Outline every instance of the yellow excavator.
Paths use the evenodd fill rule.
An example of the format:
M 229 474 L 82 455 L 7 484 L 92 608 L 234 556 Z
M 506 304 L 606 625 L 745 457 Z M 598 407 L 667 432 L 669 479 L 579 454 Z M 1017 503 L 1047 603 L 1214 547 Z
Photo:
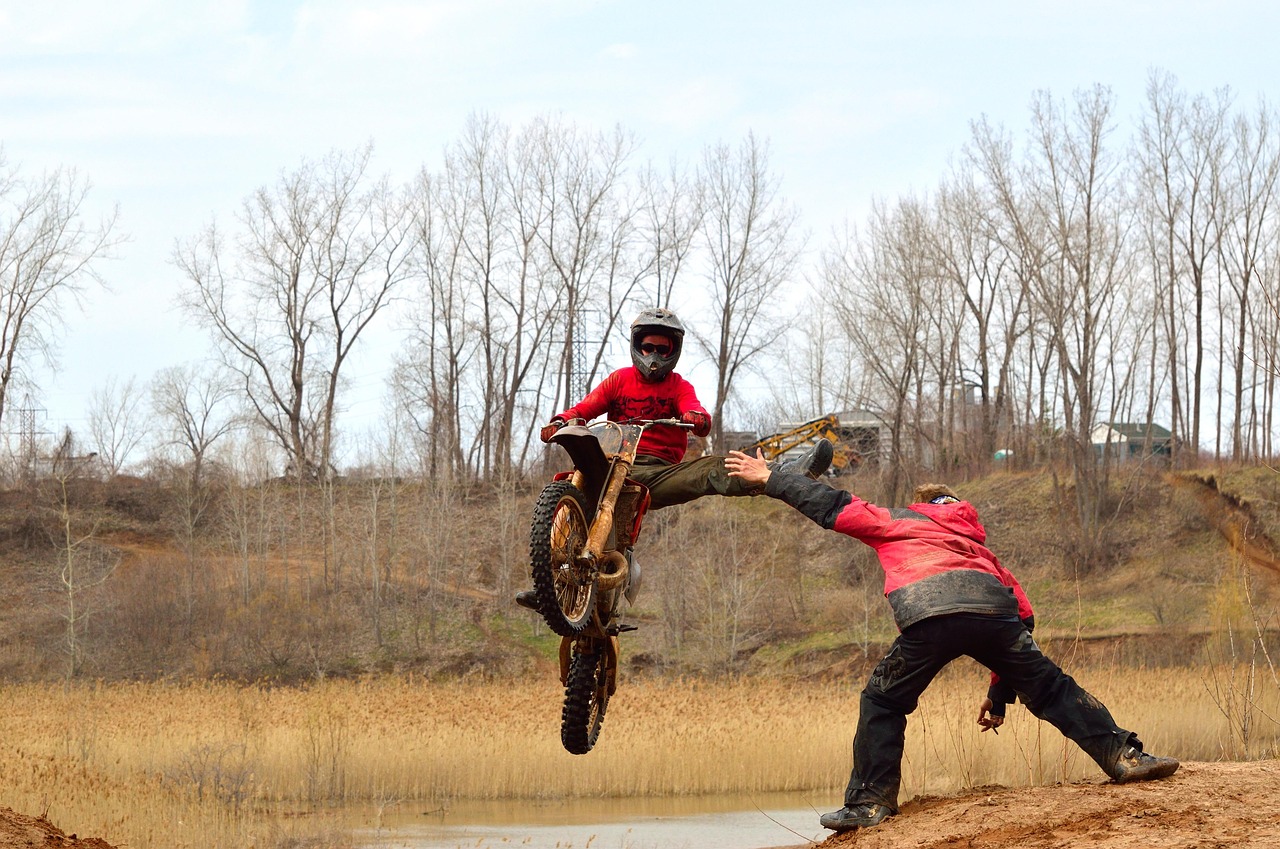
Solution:
M 831 474 L 839 474 L 861 463 L 862 457 L 842 436 L 837 417 L 829 414 L 804 423 L 785 431 L 765 436 L 743 449 L 744 453 L 754 456 L 758 448 L 767 460 L 774 460 L 790 450 L 813 442 L 825 436 L 834 445 L 834 454 L 831 466 Z

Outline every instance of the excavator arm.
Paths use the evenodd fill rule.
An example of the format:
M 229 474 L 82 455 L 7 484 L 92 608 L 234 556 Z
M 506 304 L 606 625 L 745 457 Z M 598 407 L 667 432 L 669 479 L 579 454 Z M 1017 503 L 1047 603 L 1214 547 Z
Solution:
M 758 449 L 767 460 L 773 460 L 792 449 L 824 437 L 831 441 L 834 447 L 832 470 L 838 473 L 859 462 L 861 458 L 845 441 L 840 435 L 838 419 L 833 415 L 828 415 L 810 421 L 785 431 L 765 436 L 743 449 L 745 453 L 754 455 Z

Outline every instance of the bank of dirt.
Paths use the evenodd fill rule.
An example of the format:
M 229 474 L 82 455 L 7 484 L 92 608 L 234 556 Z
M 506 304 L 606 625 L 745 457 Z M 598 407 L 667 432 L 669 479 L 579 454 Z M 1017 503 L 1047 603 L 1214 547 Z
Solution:
M 35 817 L 16 812 L 6 807 L 0 807 L 0 849 L 119 849 L 114 845 L 98 837 L 82 838 L 75 834 L 68 835 L 44 816 Z
M 872 829 L 832 835 L 816 846 L 826 849 L 902 849 L 1071 849 L 1085 845 L 1094 849 L 1264 849 L 1280 846 L 1280 760 L 1243 763 L 1185 763 L 1171 779 L 1118 786 L 1100 779 L 1067 785 L 1017 789 L 987 787 L 944 798 L 922 798 L 904 804 L 900 815 Z M 807 849 L 813 843 L 786 849 Z

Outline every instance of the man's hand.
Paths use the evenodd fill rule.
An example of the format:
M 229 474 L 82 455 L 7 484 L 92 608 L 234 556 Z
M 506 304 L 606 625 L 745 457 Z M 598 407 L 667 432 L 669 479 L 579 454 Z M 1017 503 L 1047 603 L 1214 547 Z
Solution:
M 711 428 L 711 418 L 709 414 L 698 410 L 690 410 L 683 413 L 681 417 L 683 422 L 692 425 L 693 432 L 696 436 L 703 437 L 707 436 L 710 432 Z
M 741 478 L 747 485 L 761 486 L 765 484 L 771 476 L 771 472 L 761 450 L 757 448 L 757 454 L 754 458 L 740 451 L 730 451 L 724 462 L 729 476 Z
M 995 707 L 992 701 L 989 697 L 984 697 L 983 701 L 981 702 L 977 722 L 982 727 L 982 731 L 991 730 L 998 734 L 998 729 L 1003 723 L 1005 718 L 1003 713 L 997 714 L 992 712 Z
M 540 433 L 540 438 L 543 443 L 548 443 L 557 431 L 566 424 L 564 420 L 557 417 L 552 419 L 549 423 L 541 428 Z

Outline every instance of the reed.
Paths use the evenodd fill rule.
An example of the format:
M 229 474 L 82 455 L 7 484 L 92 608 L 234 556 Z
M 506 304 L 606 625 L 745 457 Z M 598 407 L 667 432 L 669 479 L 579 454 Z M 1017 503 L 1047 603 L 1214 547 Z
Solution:
M 49 816 L 65 828 L 137 847 L 306 845 L 306 834 L 332 827 L 319 813 L 344 804 L 382 806 L 411 801 L 443 807 L 458 799 L 553 799 L 813 791 L 816 805 L 837 803 L 847 775 L 861 681 L 830 683 L 783 681 L 624 680 L 609 710 L 601 743 L 587 756 L 570 756 L 559 746 L 559 683 L 549 676 L 540 680 L 438 683 L 399 679 L 325 683 L 306 688 L 263 688 L 226 684 L 117 684 L 68 688 L 30 684 L 3 686 L 4 711 L 0 718 L 0 804 Z M 927 693 L 909 723 L 903 799 L 989 784 L 1020 786 L 1102 776 L 1076 747 L 1016 705 L 1000 734 L 980 733 L 974 719 L 986 686 L 985 672 L 967 661 L 952 665 Z M 1078 681 L 1106 703 L 1121 726 L 1138 731 L 1149 750 L 1197 761 L 1241 755 L 1233 725 L 1203 670 L 1073 669 Z M 1249 755 L 1274 758 L 1280 751 L 1280 693 L 1267 688 L 1252 695 L 1256 718 Z M 1217 681 L 1233 673 L 1219 668 Z M 281 817 L 301 810 L 308 817 Z

